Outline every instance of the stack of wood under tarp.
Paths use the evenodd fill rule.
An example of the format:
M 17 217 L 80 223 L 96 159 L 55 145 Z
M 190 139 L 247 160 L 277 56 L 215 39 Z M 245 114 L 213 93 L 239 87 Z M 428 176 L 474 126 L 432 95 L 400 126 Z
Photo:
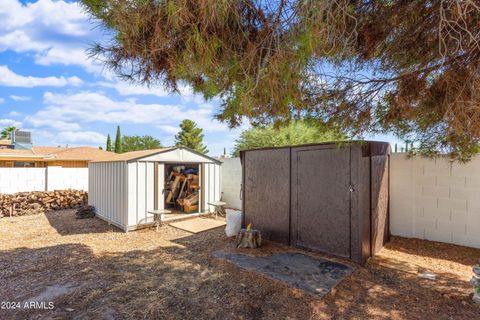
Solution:
M 76 208 L 85 205 L 87 201 L 87 192 L 79 190 L 57 190 L 42 192 L 38 191 L 28 192 L 23 192 L 12 194 L 0 194 L 0 216 L 23 215 L 36 214 L 51 210 L 67 209 Z
M 78 208 L 75 213 L 77 219 L 83 219 L 94 218 L 96 214 L 96 210 L 94 206 L 86 205 L 85 206 Z
M 170 204 L 175 206 L 180 206 L 181 210 L 187 213 L 198 212 L 199 207 L 198 202 L 199 179 L 196 170 L 173 170 L 170 174 L 166 181 L 167 198 L 166 199 L 167 204 Z

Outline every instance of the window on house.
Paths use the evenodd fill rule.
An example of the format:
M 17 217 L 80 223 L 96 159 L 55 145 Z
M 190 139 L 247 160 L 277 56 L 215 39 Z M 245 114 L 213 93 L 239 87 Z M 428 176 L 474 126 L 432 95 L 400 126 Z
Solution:
M 35 162 L 25 162 L 15 161 L 14 163 L 14 167 L 35 167 Z

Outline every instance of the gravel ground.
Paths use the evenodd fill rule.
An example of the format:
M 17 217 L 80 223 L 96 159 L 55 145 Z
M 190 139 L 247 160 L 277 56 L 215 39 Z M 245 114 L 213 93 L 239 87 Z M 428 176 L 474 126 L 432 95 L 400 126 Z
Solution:
M 0 319 L 182 319 L 480 319 L 480 307 L 471 302 L 471 288 L 468 283 L 471 276 L 471 267 L 480 256 L 480 250 L 420 240 L 395 238 L 379 253 L 382 258 L 436 273 L 436 280 L 421 279 L 417 274 L 401 271 L 371 262 L 364 267 L 354 266 L 357 270 L 322 299 L 317 299 L 285 284 L 236 267 L 227 262 L 212 257 L 211 253 L 217 249 L 249 254 L 262 255 L 278 252 L 294 251 L 322 257 L 319 253 L 308 252 L 267 242 L 259 251 L 235 250 L 232 240 L 226 239 L 222 228 L 195 235 L 164 225 L 158 233 L 151 229 L 124 233 L 98 219 L 75 220 L 73 209 L 36 215 L 0 219 L 0 301 L 4 302 L 0 311 Z M 46 304 L 25 308 L 24 302 L 46 300 Z M 20 308 L 14 309 L 5 302 L 20 302 Z

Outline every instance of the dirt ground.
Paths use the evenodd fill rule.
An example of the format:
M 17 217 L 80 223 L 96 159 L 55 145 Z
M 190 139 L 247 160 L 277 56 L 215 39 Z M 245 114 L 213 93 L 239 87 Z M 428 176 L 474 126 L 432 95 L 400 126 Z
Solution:
M 233 240 L 226 238 L 222 228 L 195 235 L 164 225 L 158 233 L 151 229 L 123 233 L 99 219 L 76 220 L 72 209 L 36 215 L 0 219 L 0 302 L 20 302 L 20 309 L 9 309 L 4 303 L 0 312 L 1 319 L 230 319 L 480 319 L 480 307 L 471 302 L 472 290 L 468 283 L 471 276 L 471 267 L 480 256 L 480 250 L 432 242 L 399 238 L 395 238 L 381 251 L 381 256 L 402 265 L 415 266 L 436 273 L 436 280 L 422 279 L 417 274 L 397 270 L 371 262 L 364 267 L 355 266 L 355 272 L 320 300 L 287 285 L 238 268 L 226 262 L 212 257 L 211 252 L 217 250 L 234 250 Z M 259 255 L 282 251 L 302 251 L 268 242 L 263 248 L 254 252 Z M 47 305 L 42 309 L 24 309 L 24 303 L 31 301 L 53 301 L 53 310 Z M 311 255 L 322 256 L 316 253 L 306 252 Z

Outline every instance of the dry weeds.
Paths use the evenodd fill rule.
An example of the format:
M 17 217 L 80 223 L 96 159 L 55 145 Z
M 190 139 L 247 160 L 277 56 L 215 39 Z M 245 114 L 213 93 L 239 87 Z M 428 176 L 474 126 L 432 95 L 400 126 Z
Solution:
M 416 275 L 382 267 L 372 263 L 363 268 L 358 266 L 354 273 L 320 301 L 286 285 L 240 269 L 211 257 L 210 252 L 221 249 L 234 250 L 232 241 L 225 237 L 222 228 L 195 235 L 164 225 L 157 234 L 152 228 L 124 234 L 99 219 L 75 220 L 73 209 L 37 215 L 0 219 L 0 233 L 2 237 L 0 244 L 0 301 L 26 301 L 39 296 L 52 298 L 55 304 L 54 310 L 0 310 L 0 319 L 49 318 L 108 319 L 312 319 L 480 319 L 480 307 L 471 302 L 471 289 L 467 282 L 471 276 L 471 267 L 480 255 L 480 250 L 424 241 L 394 238 L 382 252 L 382 256 L 418 265 L 437 274 L 437 281 L 422 279 Z M 247 253 L 262 254 L 295 249 L 268 243 L 259 251 L 242 250 Z

